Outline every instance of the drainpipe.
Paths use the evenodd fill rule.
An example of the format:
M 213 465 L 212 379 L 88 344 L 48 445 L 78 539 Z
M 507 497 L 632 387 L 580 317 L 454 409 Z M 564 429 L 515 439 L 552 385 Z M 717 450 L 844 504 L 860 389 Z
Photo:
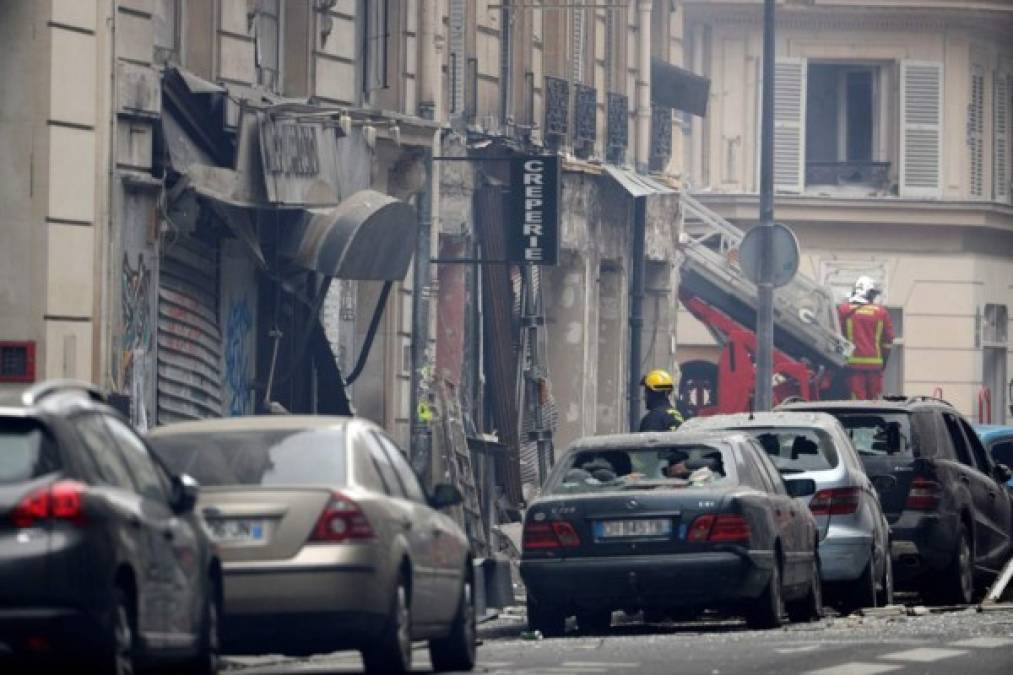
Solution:
M 631 267 L 629 326 L 630 330 L 630 360 L 628 370 L 629 430 L 634 431 L 638 430 L 641 408 L 640 381 L 640 372 L 642 357 L 641 347 L 642 339 L 643 317 L 642 305 L 645 294 L 645 275 L 646 271 L 645 252 L 646 224 L 646 197 L 636 197 L 634 201 L 634 225 L 632 246 Z
M 652 4 L 650 0 L 639 0 L 638 4 L 639 20 L 638 28 L 639 50 L 638 56 L 637 109 L 636 117 L 637 127 L 636 166 L 638 171 L 644 172 L 648 170 L 650 153 L 651 95 L 650 88 L 651 24 L 651 8 Z

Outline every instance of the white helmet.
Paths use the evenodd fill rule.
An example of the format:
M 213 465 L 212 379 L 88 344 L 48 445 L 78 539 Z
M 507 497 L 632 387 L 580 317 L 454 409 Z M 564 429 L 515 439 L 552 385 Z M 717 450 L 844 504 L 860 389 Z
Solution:
M 849 299 L 852 302 L 864 304 L 872 303 L 877 296 L 881 294 L 881 290 L 878 282 L 870 276 L 864 275 L 858 278 L 855 283 L 852 295 Z

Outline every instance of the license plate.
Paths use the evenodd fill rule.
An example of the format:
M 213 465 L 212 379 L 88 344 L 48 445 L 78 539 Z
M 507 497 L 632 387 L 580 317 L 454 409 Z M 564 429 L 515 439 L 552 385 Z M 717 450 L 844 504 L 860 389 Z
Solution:
M 648 537 L 652 538 L 669 537 L 672 531 L 672 524 L 671 519 L 626 519 L 620 520 L 597 521 L 595 525 L 595 534 L 597 539 L 629 538 L 633 537 L 638 538 Z
M 217 519 L 208 521 L 208 525 L 213 537 L 218 541 L 239 542 L 255 542 L 264 540 L 264 524 L 262 520 L 256 519 Z

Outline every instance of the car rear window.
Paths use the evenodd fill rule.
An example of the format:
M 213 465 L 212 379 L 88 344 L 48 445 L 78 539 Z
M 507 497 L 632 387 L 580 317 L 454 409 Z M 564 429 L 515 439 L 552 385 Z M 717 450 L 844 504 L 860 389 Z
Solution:
M 820 429 L 797 427 L 748 427 L 737 430 L 751 434 L 761 445 L 779 471 L 784 474 L 798 473 L 833 469 L 838 465 L 839 459 L 832 439 L 829 434 Z
M 561 494 L 662 488 L 667 487 L 693 487 L 720 483 L 735 484 L 735 462 L 730 450 L 725 447 L 704 445 L 680 445 L 666 448 L 598 449 L 572 452 L 564 456 L 550 477 L 545 489 L 544 494 Z
M 0 485 L 14 484 L 30 480 L 60 470 L 60 460 L 54 444 L 40 423 L 31 420 L 0 418 Z
M 220 431 L 212 433 L 186 433 L 159 435 L 148 438 L 153 450 L 172 472 L 178 474 L 187 473 L 204 486 L 244 485 L 261 486 L 344 485 L 346 480 L 345 435 L 343 429 L 297 430 Z
M 850 437 L 855 448 L 861 456 L 881 456 L 886 455 L 913 456 L 913 439 L 910 415 L 904 412 L 890 413 L 868 412 L 835 412 L 834 413 Z

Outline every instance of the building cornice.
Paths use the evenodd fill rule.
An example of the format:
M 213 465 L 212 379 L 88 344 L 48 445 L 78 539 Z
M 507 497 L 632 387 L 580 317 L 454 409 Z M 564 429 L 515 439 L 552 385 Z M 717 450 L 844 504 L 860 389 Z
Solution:
M 1013 205 L 985 202 L 910 200 L 897 198 L 885 199 L 868 199 L 778 195 L 775 199 L 775 219 L 791 224 L 831 225 L 835 224 L 988 229 L 1013 234 Z M 734 194 L 696 193 L 694 197 L 727 219 L 747 225 L 755 224 L 758 219 L 759 198 L 754 194 Z

